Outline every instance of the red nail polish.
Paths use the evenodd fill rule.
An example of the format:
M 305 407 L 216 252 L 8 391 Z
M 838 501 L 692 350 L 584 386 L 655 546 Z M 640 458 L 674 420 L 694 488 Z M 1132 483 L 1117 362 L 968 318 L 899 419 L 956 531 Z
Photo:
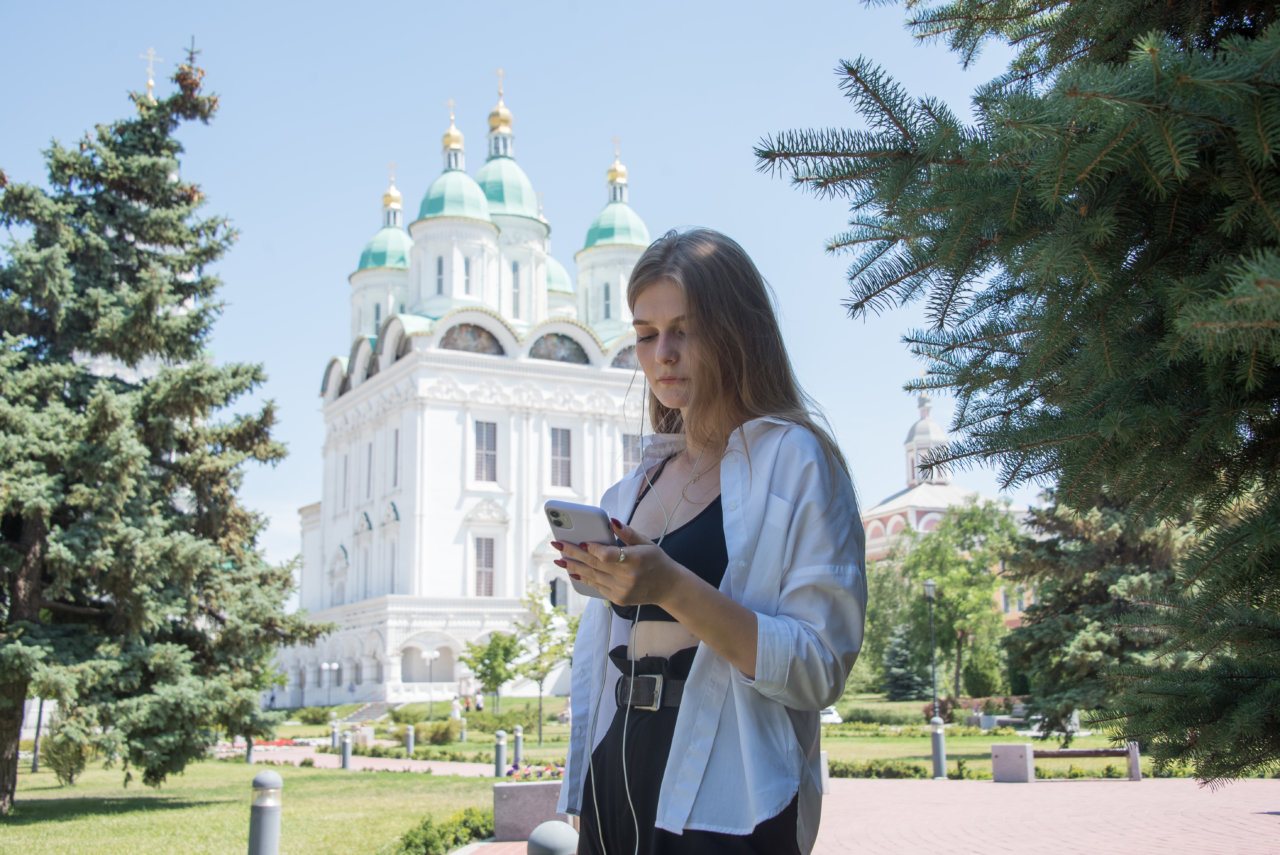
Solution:
M 583 542 L 579 544 L 579 548 L 583 550 L 583 551 L 587 551 L 588 549 L 588 544 L 585 542 Z
M 552 548 L 562 552 L 564 544 L 558 541 L 551 541 L 550 544 Z
M 554 559 L 553 563 L 562 568 L 567 568 L 567 562 L 563 559 Z
M 614 528 L 619 530 L 624 526 L 621 522 L 615 518 L 610 518 L 610 521 Z
M 577 574 L 568 574 L 571 579 L 576 580 L 581 580 L 581 576 Z

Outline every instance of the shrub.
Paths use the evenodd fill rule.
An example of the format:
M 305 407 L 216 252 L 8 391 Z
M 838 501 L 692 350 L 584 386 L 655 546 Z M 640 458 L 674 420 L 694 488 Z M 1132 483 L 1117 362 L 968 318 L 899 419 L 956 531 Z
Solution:
M 842 713 L 842 717 L 845 723 L 858 723 L 894 726 L 911 725 L 917 724 L 919 720 L 918 716 L 908 712 L 889 709 L 875 709 L 852 707 Z
M 415 735 L 415 743 L 420 742 L 436 745 L 446 745 L 457 741 L 461 733 L 461 723 L 454 719 L 445 719 L 440 721 L 430 722 L 420 722 L 414 725 Z
M 311 768 L 315 766 L 315 761 L 313 757 L 307 757 L 302 759 L 299 763 L 299 767 L 307 768 Z
M 296 711 L 296 719 L 304 724 L 313 725 L 320 725 L 328 723 L 330 719 L 330 713 L 328 709 L 323 707 L 305 707 Z
M 394 855 L 443 855 L 474 840 L 482 840 L 492 836 L 494 828 L 492 811 L 483 811 L 473 808 L 467 808 L 443 822 L 436 822 L 430 817 L 423 819 L 421 823 L 401 837 Z
M 421 704 L 406 704 L 397 708 L 391 709 L 389 713 L 390 720 L 395 724 L 400 725 L 414 724 L 427 719 L 426 713 Z
M 53 770 L 60 786 L 73 786 L 76 780 L 83 772 L 88 762 L 94 755 L 94 751 L 89 741 L 89 735 L 80 727 L 59 717 L 54 717 L 49 735 L 43 738 L 41 744 L 41 757 L 48 767 Z
M 930 777 L 927 769 L 922 765 L 901 760 L 835 761 L 829 761 L 829 773 L 831 777 L 844 778 L 921 779 Z
M 947 723 L 951 723 L 955 721 L 955 710 L 961 706 L 959 699 L 948 697 L 939 697 L 937 702 L 938 710 L 938 715 Z M 934 715 L 933 710 L 933 703 L 931 701 L 923 706 L 923 712 L 926 722 L 930 721 Z
M 510 735 L 516 725 L 522 726 L 525 732 L 536 731 L 537 725 L 537 714 L 536 707 L 526 707 L 497 714 L 487 710 L 464 713 L 468 723 L 468 730 L 480 730 L 490 733 L 494 733 L 499 729 L 504 730 Z

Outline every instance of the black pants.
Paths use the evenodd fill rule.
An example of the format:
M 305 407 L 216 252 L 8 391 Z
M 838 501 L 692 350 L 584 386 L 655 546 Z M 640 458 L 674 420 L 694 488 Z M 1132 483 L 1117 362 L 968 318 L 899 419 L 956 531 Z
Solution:
M 655 711 L 619 708 L 602 743 L 594 751 L 585 785 L 580 822 L 579 855 L 682 855 L 799 855 L 796 839 L 797 803 L 795 797 L 779 814 L 757 825 L 749 835 L 736 835 L 687 829 L 680 836 L 655 827 L 658 797 L 675 727 L 678 708 L 665 707 Z M 650 656 L 636 661 L 636 674 L 661 674 L 668 679 L 685 679 L 692 663 L 694 648 L 677 652 L 670 660 Z M 629 675 L 631 664 L 625 657 L 625 647 L 617 647 L 609 655 L 624 673 Z M 625 731 L 625 778 L 623 743 Z

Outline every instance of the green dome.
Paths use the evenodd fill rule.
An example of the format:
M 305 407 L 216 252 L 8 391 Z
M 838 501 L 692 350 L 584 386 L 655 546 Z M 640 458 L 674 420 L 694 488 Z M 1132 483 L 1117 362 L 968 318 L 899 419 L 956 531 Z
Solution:
M 385 267 L 407 269 L 409 265 L 409 259 L 412 240 L 404 230 L 397 226 L 386 226 L 378 231 L 366 245 L 361 255 L 357 270 Z
M 451 169 L 445 171 L 432 183 L 422 201 L 419 212 L 419 219 L 438 217 L 460 217 L 490 222 L 490 209 L 484 193 L 476 182 L 463 170 Z
M 548 292 L 575 294 L 575 288 L 573 282 L 564 266 L 551 256 L 547 256 L 546 273 L 546 287 Z
M 504 156 L 489 159 L 475 177 L 488 201 L 491 213 L 537 218 L 538 214 L 536 195 L 528 177 L 512 158 Z
M 650 242 L 649 233 L 644 223 L 626 202 L 609 202 L 592 223 L 587 234 L 584 248 L 605 245 L 625 245 L 641 247 L 647 247 Z

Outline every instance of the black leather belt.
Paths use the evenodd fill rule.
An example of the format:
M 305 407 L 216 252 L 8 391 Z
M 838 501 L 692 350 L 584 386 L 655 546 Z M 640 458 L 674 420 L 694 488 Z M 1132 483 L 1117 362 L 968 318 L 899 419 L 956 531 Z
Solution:
M 637 675 L 634 679 L 623 674 L 617 681 L 615 691 L 615 699 L 619 706 L 629 705 L 635 708 L 655 711 L 662 707 L 678 707 L 682 696 L 685 679 L 669 679 L 659 675 Z

